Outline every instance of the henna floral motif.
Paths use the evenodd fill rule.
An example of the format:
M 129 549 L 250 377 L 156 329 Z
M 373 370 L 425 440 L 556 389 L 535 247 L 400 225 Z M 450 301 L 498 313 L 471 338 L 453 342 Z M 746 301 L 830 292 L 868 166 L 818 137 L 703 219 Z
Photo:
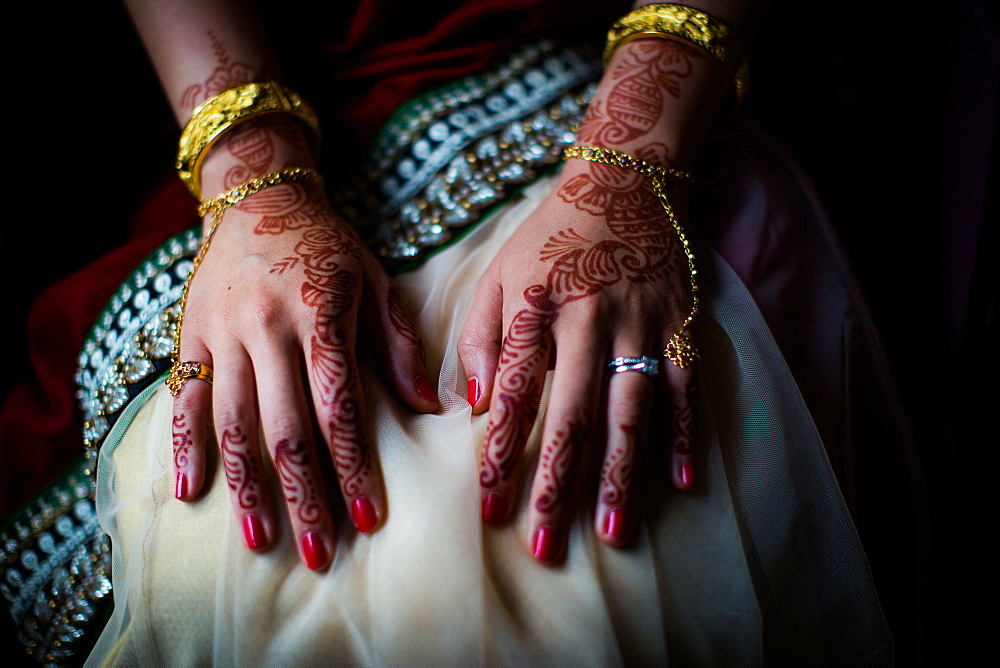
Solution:
M 498 379 L 496 397 L 487 431 L 486 444 L 481 456 L 480 483 L 485 487 L 492 487 L 511 476 L 519 461 L 526 441 L 536 417 L 542 390 L 540 376 L 548 364 L 550 342 L 547 333 L 555 319 L 555 314 L 540 313 L 531 309 L 524 309 L 514 317 L 502 346 L 499 361 L 502 371 Z
M 231 60 L 225 46 L 212 30 L 207 32 L 214 52 L 219 64 L 205 82 L 192 85 L 185 90 L 182 96 L 181 107 L 187 109 L 193 109 L 199 104 L 210 97 L 230 88 L 256 79 L 258 73 L 257 68 L 244 62 Z
M 261 480 L 259 467 L 256 458 L 252 457 L 247 446 L 248 438 L 239 425 L 223 430 L 220 442 L 223 464 L 229 486 L 236 494 L 240 507 L 244 509 L 253 509 L 258 503 Z
M 569 490 L 566 484 L 571 470 L 575 465 L 591 433 L 589 420 L 577 425 L 568 425 L 564 428 L 556 431 L 555 437 L 543 447 L 540 457 L 539 470 L 543 470 L 544 490 L 537 500 L 535 506 L 539 512 L 549 513 L 554 511 L 568 500 Z
M 416 347 L 421 360 L 425 360 L 425 351 L 422 340 L 407 315 L 402 305 L 398 288 L 393 284 L 387 293 L 386 300 L 386 305 L 391 324 L 397 333 Z
M 601 498 L 602 502 L 609 506 L 617 506 L 627 504 L 627 496 L 631 487 L 631 480 L 633 459 L 624 447 L 617 447 L 609 455 L 604 462 L 601 473 L 601 486 L 605 490 Z M 619 425 L 619 427 L 633 446 L 632 452 L 634 452 L 636 428 L 629 425 Z
M 347 333 L 338 326 L 338 321 L 354 307 L 357 280 L 354 274 L 340 265 L 344 258 L 360 259 L 362 255 L 361 245 L 353 234 L 340 228 L 319 227 L 306 231 L 294 249 L 295 255 L 285 258 L 273 266 L 272 273 L 283 273 L 301 264 L 306 281 L 301 284 L 301 296 L 303 303 L 315 309 L 315 325 L 309 352 L 313 387 L 328 412 L 326 424 L 336 472 L 346 495 L 354 496 L 362 491 L 371 473 L 371 456 L 364 439 L 361 410 L 355 397 L 359 391 L 359 376 L 350 353 Z
M 666 95 L 676 98 L 680 96 L 681 82 L 692 74 L 694 61 L 705 57 L 700 52 L 678 43 L 645 44 L 637 41 L 616 63 L 608 74 L 614 83 L 605 102 L 598 101 L 589 108 L 578 137 L 579 143 L 605 146 L 618 145 L 645 136 L 654 128 L 659 120 Z
M 311 475 L 309 454 L 305 442 L 283 439 L 275 446 L 275 464 L 287 502 L 291 505 L 300 521 L 306 524 L 316 524 L 321 518 L 323 513 L 316 482 Z
M 186 422 L 186 414 L 181 413 L 173 416 L 172 442 L 173 446 L 174 465 L 177 470 L 185 469 L 188 465 L 189 461 L 188 457 L 190 448 L 193 444 L 192 433 Z
M 686 455 L 691 453 L 692 447 L 694 425 L 692 404 L 688 403 L 683 406 L 674 410 L 674 414 L 673 431 L 676 453 Z

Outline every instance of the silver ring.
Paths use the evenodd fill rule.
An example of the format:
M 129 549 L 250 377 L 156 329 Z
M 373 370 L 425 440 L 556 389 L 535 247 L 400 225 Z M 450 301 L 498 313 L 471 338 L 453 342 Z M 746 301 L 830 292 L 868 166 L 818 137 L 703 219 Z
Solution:
M 651 377 L 659 374 L 659 359 L 645 356 L 639 357 L 626 357 L 622 356 L 614 359 L 608 365 L 608 375 L 630 371 L 637 371 Z

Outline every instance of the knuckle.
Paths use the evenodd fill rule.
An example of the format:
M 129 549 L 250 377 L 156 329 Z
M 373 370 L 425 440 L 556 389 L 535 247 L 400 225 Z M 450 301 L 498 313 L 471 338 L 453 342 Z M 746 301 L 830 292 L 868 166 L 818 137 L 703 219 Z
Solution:
M 609 412 L 614 424 L 623 426 L 634 429 L 643 425 L 644 412 L 642 402 L 631 398 L 619 398 L 610 402 L 609 407 Z
M 296 441 L 306 440 L 302 422 L 298 417 L 288 414 L 281 414 L 270 419 L 266 427 L 270 442 L 278 442 L 283 440 Z
M 223 401 L 217 404 L 214 411 L 215 417 L 215 426 L 220 432 L 241 429 L 249 422 L 250 411 L 242 405 Z

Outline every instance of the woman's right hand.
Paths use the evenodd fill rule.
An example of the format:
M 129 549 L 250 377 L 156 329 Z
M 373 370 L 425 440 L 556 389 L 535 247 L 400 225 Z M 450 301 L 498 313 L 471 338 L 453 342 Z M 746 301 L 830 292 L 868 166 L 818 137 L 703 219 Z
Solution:
M 177 499 L 194 500 L 204 484 L 209 427 L 213 426 L 236 514 L 249 548 L 262 550 L 278 536 L 258 439 L 259 430 L 277 472 L 301 558 L 312 570 L 328 566 L 336 544 L 329 499 L 321 470 L 321 447 L 328 447 L 343 499 L 359 532 L 375 528 L 385 513 L 381 474 L 364 432 L 364 401 L 355 358 L 358 316 L 373 329 L 376 358 L 386 360 L 386 375 L 403 401 L 417 411 L 430 412 L 438 408 L 437 396 L 427 379 L 420 338 L 401 305 L 394 285 L 351 228 L 333 212 L 319 185 L 286 183 L 268 187 L 228 209 L 192 282 L 183 321 L 180 360 L 203 362 L 214 369 L 214 384 L 189 378 L 174 399 L 173 440 Z M 257 176 L 290 166 L 311 166 L 311 159 L 298 125 L 281 116 L 248 122 L 236 128 L 213 149 L 202 171 L 204 191 L 209 198 Z

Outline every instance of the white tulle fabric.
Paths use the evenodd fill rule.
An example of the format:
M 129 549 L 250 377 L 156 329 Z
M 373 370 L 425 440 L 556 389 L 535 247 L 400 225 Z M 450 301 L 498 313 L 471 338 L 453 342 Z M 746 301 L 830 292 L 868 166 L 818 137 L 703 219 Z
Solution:
M 425 339 L 430 369 L 437 370 L 442 409 L 435 415 L 417 415 L 400 403 L 378 376 L 364 372 L 368 424 L 385 479 L 389 515 L 373 535 L 360 535 L 341 517 L 335 561 L 326 573 L 309 572 L 299 560 L 285 519 L 276 546 L 261 556 L 244 548 L 221 466 L 212 461 L 207 492 L 194 504 L 173 500 L 170 393 L 159 389 L 126 427 L 121 423 L 101 454 L 97 506 L 114 546 L 114 613 L 91 658 L 90 664 L 364 664 L 555 664 L 566 665 L 657 664 L 750 665 L 777 658 L 826 663 L 891 662 L 892 647 L 861 547 L 809 413 L 756 306 L 734 273 L 709 248 L 697 248 L 703 285 L 703 313 L 695 329 L 701 354 L 697 455 L 699 491 L 679 494 L 668 482 L 663 442 L 649 442 L 639 476 L 643 487 L 635 540 L 628 549 L 611 549 L 595 539 L 590 499 L 571 527 L 567 562 L 554 568 L 536 563 L 525 549 L 527 496 L 511 525 L 497 529 L 480 523 L 477 465 L 487 417 L 470 415 L 456 344 L 478 278 L 503 243 L 554 185 L 551 178 L 537 182 L 458 242 L 397 280 L 405 302 Z M 528 445 L 526 471 L 534 469 L 542 412 Z

